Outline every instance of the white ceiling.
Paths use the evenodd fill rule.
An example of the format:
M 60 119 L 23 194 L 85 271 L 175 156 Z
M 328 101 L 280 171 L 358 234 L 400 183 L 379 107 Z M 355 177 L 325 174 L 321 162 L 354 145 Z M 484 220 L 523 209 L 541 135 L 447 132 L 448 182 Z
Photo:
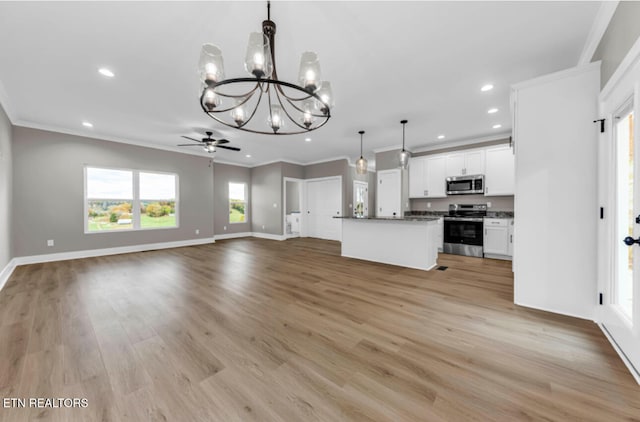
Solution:
M 207 129 L 215 129 L 243 152 L 217 151 L 216 160 L 251 165 L 278 160 L 307 163 L 345 155 L 353 160 L 359 156 L 359 129 L 365 129 L 365 157 L 374 158 L 373 150 L 401 145 L 401 118 L 409 119 L 406 133 L 407 149 L 416 150 L 442 142 L 436 136 L 443 133 L 450 142 L 510 133 L 509 85 L 576 65 L 601 2 L 362 2 L 272 2 L 272 19 L 277 23 L 276 54 L 280 79 L 295 81 L 300 54 L 308 49 L 319 53 L 324 78 L 331 81 L 337 102 L 328 125 L 310 134 L 313 142 L 305 142 L 303 135 L 281 136 L 255 135 L 223 127 L 202 113 L 198 103 L 199 80 L 196 70 L 201 44 L 210 41 L 223 49 L 227 77 L 244 77 L 243 59 L 249 32 L 259 31 L 266 16 L 266 2 L 0 2 L 0 98 L 15 124 L 177 150 L 181 135 L 195 136 Z M 108 80 L 96 72 L 102 65 L 115 71 L 116 77 Z M 480 87 L 487 82 L 496 85 L 491 92 L 481 93 Z M 93 122 L 94 129 L 83 128 L 82 120 Z M 207 155 L 198 148 L 186 149 L 191 153 Z M 490 107 L 500 108 L 497 114 L 486 114 Z M 502 129 L 491 129 L 498 122 Z

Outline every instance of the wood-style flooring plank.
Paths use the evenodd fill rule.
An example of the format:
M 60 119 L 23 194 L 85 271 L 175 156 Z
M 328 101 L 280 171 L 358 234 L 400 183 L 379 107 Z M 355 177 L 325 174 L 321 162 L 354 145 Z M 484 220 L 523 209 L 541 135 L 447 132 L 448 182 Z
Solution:
M 19 266 L 0 293 L 0 392 L 3 397 L 80 397 L 89 400 L 87 409 L 0 409 L 0 422 L 31 421 L 170 421 L 185 422 L 306 421 L 317 422 L 358 421 L 429 422 L 452 421 L 640 421 L 640 389 L 595 323 L 513 305 L 513 276 L 510 262 L 440 254 L 438 263 L 449 268 L 445 271 L 422 271 L 340 257 L 340 243 L 313 239 L 293 239 L 282 242 L 251 238 L 220 241 L 209 245 Z

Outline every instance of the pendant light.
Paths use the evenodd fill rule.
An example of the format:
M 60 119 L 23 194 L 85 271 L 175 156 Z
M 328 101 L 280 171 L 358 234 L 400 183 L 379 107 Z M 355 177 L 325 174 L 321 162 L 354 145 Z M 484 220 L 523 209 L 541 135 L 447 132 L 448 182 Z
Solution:
M 409 161 L 411 156 L 410 152 L 405 150 L 405 126 L 407 122 L 408 124 L 408 120 L 403 120 L 400 122 L 403 126 L 402 145 L 402 150 L 399 155 L 399 167 L 402 169 L 407 169 L 409 165 Z
M 363 157 L 363 135 L 366 131 L 362 130 L 358 132 L 360 134 L 361 140 L 361 149 L 360 147 L 361 153 L 360 157 L 356 162 L 356 173 L 362 175 L 367 174 L 368 168 L 368 164 L 367 160 Z

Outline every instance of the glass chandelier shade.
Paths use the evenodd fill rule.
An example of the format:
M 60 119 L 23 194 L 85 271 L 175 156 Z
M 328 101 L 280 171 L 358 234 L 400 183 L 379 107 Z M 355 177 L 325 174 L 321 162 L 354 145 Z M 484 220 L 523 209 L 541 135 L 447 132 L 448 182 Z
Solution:
M 399 154 L 399 167 L 402 169 L 408 169 L 411 155 L 410 152 L 405 150 L 405 126 L 408 121 L 406 120 L 402 120 L 401 123 L 403 125 L 402 146 L 402 150 Z
M 278 80 L 275 58 L 275 39 L 276 25 L 270 18 L 270 2 L 267 2 L 268 17 L 262 24 L 262 32 L 253 32 L 249 36 L 244 65 L 249 77 L 225 79 L 224 63 L 221 49 L 212 44 L 204 44 L 200 55 L 199 70 L 200 78 L 203 83 L 200 96 L 200 103 L 204 112 L 217 121 L 227 126 L 254 133 L 283 135 L 305 133 L 320 128 L 328 122 L 335 103 L 330 83 L 321 79 L 321 66 L 316 52 L 307 51 L 302 54 L 296 83 Z
M 360 136 L 361 140 L 360 145 L 361 146 L 360 150 L 361 154 L 359 159 L 357 160 L 356 161 L 355 165 L 356 169 L 356 173 L 362 175 L 367 174 L 368 170 L 368 164 L 367 160 L 363 157 L 363 135 L 366 131 L 359 131 Z

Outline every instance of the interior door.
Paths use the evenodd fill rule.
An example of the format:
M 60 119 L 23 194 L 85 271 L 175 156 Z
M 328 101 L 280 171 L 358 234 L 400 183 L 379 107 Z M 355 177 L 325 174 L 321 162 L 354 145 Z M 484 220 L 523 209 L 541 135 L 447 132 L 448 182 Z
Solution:
M 330 240 L 341 240 L 341 220 L 332 217 L 337 216 L 341 216 L 342 204 L 342 190 L 340 177 L 331 179 L 311 180 L 307 182 L 307 236 Z
M 401 187 L 401 170 L 385 170 L 377 172 L 377 179 L 378 179 L 376 199 L 377 199 L 377 206 L 376 215 L 380 217 L 401 217 L 401 211 L 402 196 Z
M 610 217 L 599 233 L 605 241 L 599 252 L 601 259 L 600 265 L 606 269 L 600 273 L 603 278 L 600 321 L 606 331 L 635 377 L 640 383 L 640 300 L 640 160 L 638 126 L 635 122 L 638 109 L 638 94 L 637 83 L 640 79 L 640 70 L 636 75 L 636 82 L 621 85 L 612 92 L 607 100 L 601 102 L 601 108 L 610 123 L 608 135 L 604 136 L 608 151 L 601 150 L 602 156 L 607 158 L 601 162 L 605 175 L 601 174 L 600 183 L 601 196 L 609 205 Z

